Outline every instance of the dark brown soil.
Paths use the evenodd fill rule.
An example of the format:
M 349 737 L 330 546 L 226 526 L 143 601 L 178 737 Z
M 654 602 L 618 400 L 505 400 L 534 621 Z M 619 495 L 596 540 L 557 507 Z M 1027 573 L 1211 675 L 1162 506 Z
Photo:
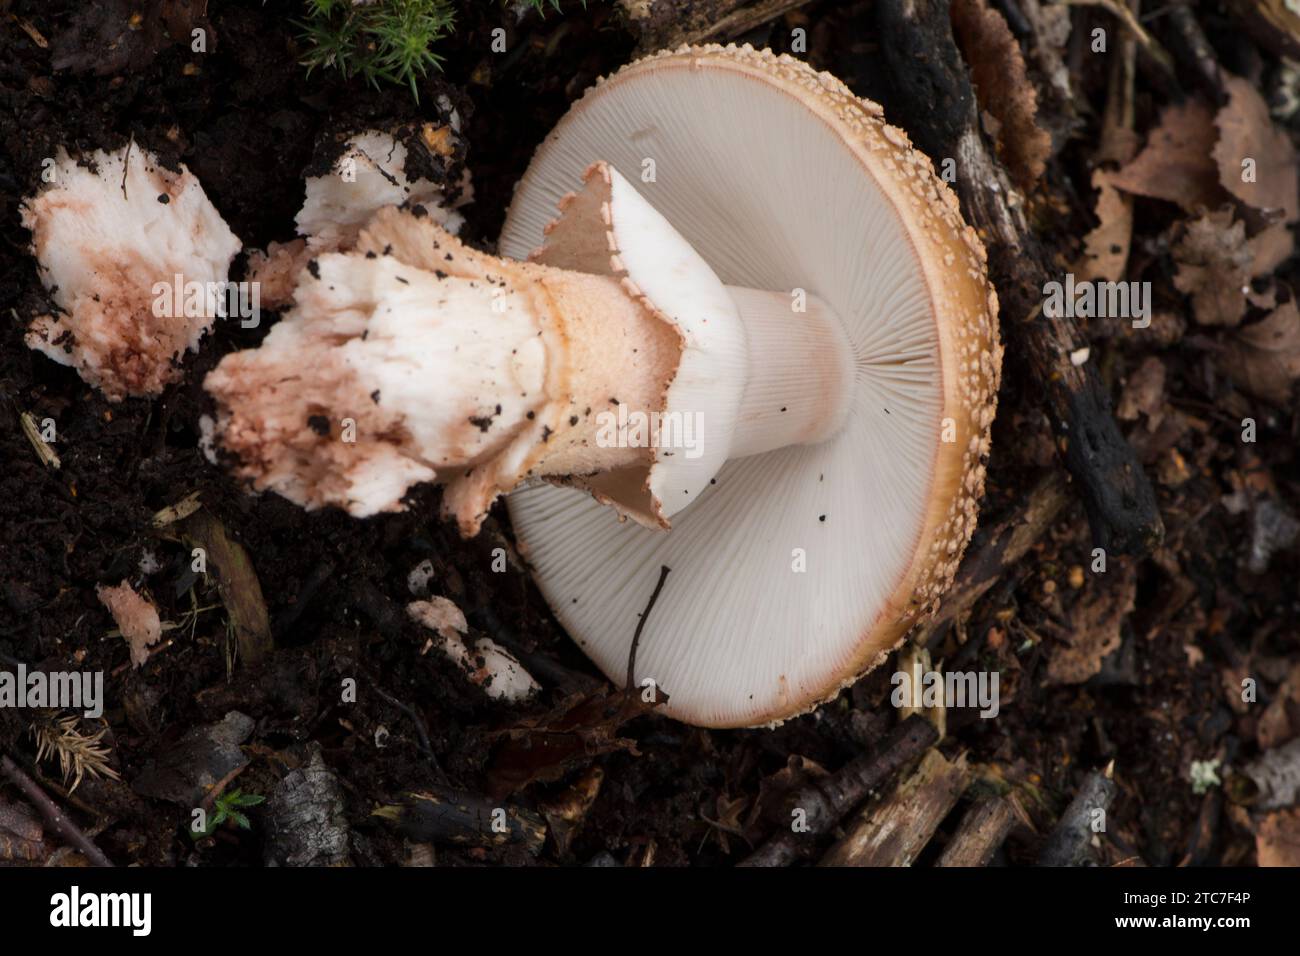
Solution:
M 188 165 L 246 247 L 291 238 L 305 168 L 354 119 L 404 121 L 421 113 L 403 89 L 372 90 L 296 66 L 292 3 L 210 2 L 214 51 L 192 55 L 186 43 L 139 55 L 110 75 L 52 69 L 52 56 L 6 16 L 0 30 L 0 554 L 0 663 L 106 672 L 110 760 L 122 780 L 85 779 L 69 804 L 114 862 L 152 865 L 261 863 L 265 848 L 265 806 L 251 809 L 253 828 L 191 840 L 188 809 L 133 792 L 132 781 L 186 732 L 236 709 L 257 720 L 236 787 L 267 796 L 313 741 L 341 782 L 356 863 L 401 863 L 410 851 L 399 834 L 370 816 L 374 808 L 441 783 L 486 793 L 496 730 L 517 725 L 523 715 L 492 704 L 447 661 L 420 652 L 425 637 L 400 614 L 409 570 L 428 557 L 436 567 L 431 589 L 461 605 L 474 628 L 555 669 L 534 715 L 561 702 L 561 674 L 600 676 L 560 630 L 524 571 L 490 574 L 491 550 L 511 537 L 500 506 L 478 540 L 463 541 L 437 517 L 437 490 L 417 489 L 408 513 L 359 521 L 335 511 L 308 514 L 276 496 L 251 497 L 198 452 L 198 418 L 210 409 L 200 381 L 226 352 L 255 345 L 266 331 L 219 322 L 179 383 L 158 400 L 110 404 L 72 373 L 23 346 L 23 327 L 46 303 L 15 209 L 58 146 L 85 150 L 134 141 Z M 1222 508 L 1230 471 L 1267 471 L 1284 501 L 1300 499 L 1296 411 L 1269 413 L 1248 459 L 1230 439 L 1235 410 L 1210 352 L 1184 342 L 1145 351 L 1101 338 L 1115 390 L 1147 353 L 1166 361 L 1169 401 L 1206 424 L 1176 441 L 1191 477 L 1158 488 L 1168 535 L 1159 559 L 1137 564 L 1137 605 L 1101 674 L 1078 687 L 1045 684 L 1045 660 L 1083 603 L 1104 601 L 1124 562 L 1073 590 L 1069 569 L 1089 566 L 1091 545 L 1081 509 L 1072 504 L 1042 544 L 946 638 L 938 657 L 1002 673 L 1002 712 L 996 721 L 953 716 L 945 751 L 967 750 L 989 786 L 1015 791 L 1041 835 L 1090 771 L 1113 760 L 1119 787 L 1104 857 L 1176 865 L 1194 848 L 1197 862 L 1253 863 L 1255 841 L 1247 820 L 1192 792 L 1189 762 L 1256 756 L 1254 717 L 1230 709 L 1223 672 L 1255 661 L 1267 702 L 1299 645 L 1296 553 L 1277 553 L 1263 575 L 1245 570 L 1250 518 Z M 536 861 L 517 848 L 438 847 L 438 862 L 583 863 L 604 852 L 629 863 L 718 865 L 738 861 L 770 828 L 754 808 L 765 782 L 797 755 L 832 770 L 874 743 L 893 722 L 886 666 L 817 712 L 772 731 L 710 732 L 643 715 L 621 728 L 637 747 L 579 761 L 561 781 L 524 787 L 510 801 L 534 808 L 564 792 L 581 765 L 600 764 L 605 778 L 584 825 L 566 852 L 549 841 Z M 442 77 L 423 84 L 423 104 L 445 91 L 464 115 L 475 194 L 464 237 L 490 248 L 517 178 L 537 144 L 579 92 L 629 59 L 635 40 L 603 2 L 513 27 L 505 63 L 486 55 L 498 12 L 484 2 L 462 17 Z M 188 547 L 151 529 L 154 513 L 194 492 L 250 555 L 270 614 L 278 650 L 260 669 L 230 662 L 232 639 L 214 581 L 191 573 Z M 1043 470 L 1057 467 L 1035 389 L 1011 362 L 1002 395 L 985 515 L 1012 510 Z M 185 623 L 142 669 L 134 671 L 94 588 L 126 579 L 146 587 L 165 621 Z M 816 23 L 809 59 L 869 88 L 870 21 L 858 7 L 810 4 L 800 14 Z M 68 800 L 56 764 L 36 761 L 28 711 L 0 710 L 0 748 L 17 756 L 57 800 Z M 1073 203 L 1053 212 L 1063 243 L 1088 229 L 1087 171 L 1067 164 L 1050 174 Z M 0 2 L 51 41 L 71 31 L 79 2 Z M 43 468 L 18 424 L 21 411 L 57 421 L 60 471 Z M 1015 835 L 999 860 L 1032 862 L 1038 840 L 1028 829 Z M 423 754 L 413 719 L 378 692 L 411 706 L 426 730 L 436 763 Z M 1156 284 L 1168 308 L 1184 309 L 1166 276 Z M 754 37 L 780 48 L 789 33 L 779 25 Z M 1158 211 L 1138 208 L 1143 233 L 1156 235 Z M 340 700 L 346 678 L 359 682 L 357 703 Z M 138 569 L 146 552 L 162 567 L 146 579 Z M 1148 91 L 1140 107 L 1149 113 L 1162 101 Z M 1204 808 L 1212 841 L 1197 835 Z

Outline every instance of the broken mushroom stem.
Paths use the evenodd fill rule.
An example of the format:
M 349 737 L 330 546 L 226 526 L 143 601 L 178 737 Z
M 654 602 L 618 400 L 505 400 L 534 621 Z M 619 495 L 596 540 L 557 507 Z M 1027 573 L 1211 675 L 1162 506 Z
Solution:
M 465 535 L 474 535 L 496 496 L 534 478 L 585 488 L 640 524 L 667 528 L 671 514 L 690 502 L 727 461 L 797 444 L 816 444 L 834 435 L 848 414 L 854 371 L 852 349 L 839 318 L 825 302 L 805 289 L 767 290 L 725 286 L 693 248 L 613 168 L 599 161 L 588 169 L 582 189 L 563 198 L 544 245 L 525 264 L 470 250 L 429 220 L 392 207 L 376 215 L 351 252 L 323 255 L 309 264 L 295 292 L 295 321 L 271 334 L 297 340 L 288 353 L 262 350 L 229 356 L 206 382 L 223 407 L 222 436 L 254 481 L 308 504 L 340 504 L 359 517 L 396 508 L 411 478 L 447 482 L 446 506 Z M 398 438 L 413 441 L 427 474 L 354 470 L 302 482 L 302 444 L 329 437 L 345 401 L 296 422 L 283 420 L 284 405 L 264 402 L 264 390 L 288 389 L 306 376 L 285 373 L 287 361 L 335 366 L 342 392 L 381 410 L 371 429 L 383 433 L 383 406 L 428 402 L 420 432 Z M 653 465 L 676 458 L 683 473 L 658 482 Z M 287 437 L 300 448 L 293 461 L 279 455 Z M 401 316 L 390 331 L 381 321 Z

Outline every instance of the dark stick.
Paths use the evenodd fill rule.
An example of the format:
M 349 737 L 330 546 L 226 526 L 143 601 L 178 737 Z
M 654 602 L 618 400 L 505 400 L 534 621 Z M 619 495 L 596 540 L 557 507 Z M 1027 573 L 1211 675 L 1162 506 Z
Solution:
M 844 815 L 899 769 L 937 741 L 938 735 L 934 726 L 918 713 L 902 722 L 886 737 L 875 754 L 858 756 L 829 777 L 803 787 L 786 801 L 787 808 L 804 810 L 805 832 L 797 833 L 790 829 L 782 829 L 738 865 L 750 867 L 776 867 L 789 865 L 813 847 L 817 837 L 832 830 Z
M 411 840 L 465 846 L 494 847 L 515 844 L 521 845 L 534 855 L 540 852 L 547 833 L 545 821 L 540 815 L 528 809 L 502 805 L 491 798 L 467 791 L 447 788 L 437 790 L 406 793 L 399 803 L 379 808 L 371 814 L 396 824 Z
M 63 839 L 82 853 L 95 867 L 113 867 L 112 863 L 105 855 L 64 813 L 22 769 L 17 766 L 7 755 L 0 754 L 0 772 L 12 782 L 39 811 L 49 824 Z
M 1091 839 L 1098 832 L 1093 828 L 1097 810 L 1107 811 L 1118 788 L 1111 777 L 1111 767 L 1091 773 L 1048 837 L 1039 857 L 1038 866 L 1081 866 L 1091 862 Z
M 643 629 L 654 605 L 664 585 L 670 570 L 667 566 L 661 566 L 660 576 L 647 605 L 641 616 L 634 633 L 633 641 L 630 647 L 625 687 L 629 692 L 633 687 L 634 670 L 637 652 Z
M 1092 362 L 1075 365 L 1071 357 L 1086 343 L 1073 317 L 1047 317 L 1042 309 L 1047 281 L 1062 279 L 1050 253 L 1029 226 L 1024 204 L 1002 165 L 991 155 L 980 132 L 976 103 L 968 72 L 953 39 L 947 3 L 936 0 L 882 0 L 876 5 L 879 46 L 894 83 L 888 107 L 894 117 L 905 122 L 919 148 L 933 158 L 955 157 L 958 174 L 956 186 L 966 220 L 983 235 L 989 256 L 989 274 L 998 292 L 1003 331 L 1012 352 L 1043 390 L 1059 453 L 1085 504 L 1095 545 L 1117 553 L 1143 554 L 1160 540 L 1163 530 L 1151 485 L 1113 417 L 1108 393 Z

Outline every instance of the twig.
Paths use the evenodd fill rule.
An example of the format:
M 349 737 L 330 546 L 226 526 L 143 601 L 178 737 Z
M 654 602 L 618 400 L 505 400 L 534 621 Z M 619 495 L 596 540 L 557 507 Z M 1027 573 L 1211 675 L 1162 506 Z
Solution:
M 61 468 L 61 461 L 58 455 L 41 436 L 36 426 L 34 417 L 27 411 L 21 411 L 20 420 L 23 432 L 33 447 L 38 457 L 45 466 L 57 470 Z
M 1169 23 L 1174 33 L 1173 52 L 1178 59 L 1192 68 L 1206 90 L 1218 101 L 1223 97 L 1223 76 L 1216 54 L 1190 7 L 1179 4 L 1169 9 Z
M 986 865 L 1016 823 L 1015 812 L 1007 799 L 995 796 L 981 801 L 969 809 L 935 865 L 939 867 L 981 867 Z
M 786 801 L 787 808 L 803 810 L 804 831 L 797 833 L 791 829 L 783 830 L 767 840 L 761 847 L 737 865 L 751 867 L 776 867 L 789 865 L 809 849 L 816 838 L 834 828 L 842 817 L 899 769 L 937 741 L 937 731 L 923 716 L 914 715 L 901 723 L 888 735 L 875 753 L 855 758 L 832 775 L 801 788 Z
M 1102 8 L 1119 20 L 1136 38 L 1146 54 L 1165 71 L 1171 79 L 1175 74 L 1174 63 L 1169 54 L 1142 25 L 1127 3 L 1113 0 L 1059 0 L 1062 4 L 1077 6 L 1093 6 Z
M 1091 860 L 1091 841 L 1098 831 L 1093 827 L 1099 822 L 1104 823 L 1104 816 L 1118 789 L 1112 778 L 1113 763 L 1102 770 L 1091 773 L 1048 837 L 1038 860 L 1039 866 L 1082 866 Z M 1102 815 L 1099 819 L 1098 810 Z
M 636 627 L 629 653 L 625 689 L 630 693 L 634 685 L 634 671 L 637 653 L 643 629 L 670 572 L 666 565 L 661 567 L 659 579 L 645 608 Z
M 943 820 L 956 804 L 966 787 L 969 777 L 965 754 L 950 762 L 936 749 L 930 749 L 916 771 L 899 785 L 895 791 L 878 804 L 865 807 L 847 828 L 845 836 L 835 844 L 821 860 L 821 866 L 911 866 Z
M 386 692 L 377 683 L 372 680 L 373 689 L 385 701 L 409 717 L 414 724 L 419 741 L 420 748 L 427 758 L 441 783 L 446 785 L 449 781 L 433 750 L 422 719 L 414 709 Z
M 622 0 L 627 9 L 640 8 L 645 12 L 631 19 L 640 29 L 639 49 L 643 52 L 689 44 L 732 40 L 810 2 L 806 0 L 692 0 L 652 0 L 647 4 Z
M 64 813 L 42 790 L 31 778 L 6 755 L 0 754 L 0 773 L 10 780 L 39 811 L 56 833 L 82 853 L 93 865 L 101 867 L 113 867 L 112 863 L 104 854 Z

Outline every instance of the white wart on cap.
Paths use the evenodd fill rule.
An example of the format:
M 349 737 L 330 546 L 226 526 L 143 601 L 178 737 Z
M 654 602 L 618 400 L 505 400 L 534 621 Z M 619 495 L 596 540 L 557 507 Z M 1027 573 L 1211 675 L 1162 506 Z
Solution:
M 810 709 L 883 659 L 948 587 L 977 519 L 1001 366 L 995 302 L 980 241 L 961 219 L 955 198 L 901 131 L 885 124 L 879 106 L 856 98 L 841 82 L 791 58 L 745 48 L 709 46 L 662 53 L 634 63 L 590 90 L 547 138 L 518 187 L 499 245 L 503 255 L 521 259 L 545 244 L 554 210 L 596 159 L 622 174 L 725 283 L 741 318 L 748 349 L 748 374 L 730 436 L 729 461 L 663 532 L 622 521 L 587 495 L 544 484 L 517 490 L 509 499 L 513 523 L 543 593 L 570 634 L 613 680 L 623 681 L 632 635 L 664 564 L 672 570 L 640 640 L 634 680 L 650 679 L 669 693 L 668 714 L 702 726 L 750 726 L 776 722 Z M 805 292 L 808 310 L 778 309 L 772 295 L 796 305 Z M 845 388 L 836 384 L 837 369 L 852 371 Z

